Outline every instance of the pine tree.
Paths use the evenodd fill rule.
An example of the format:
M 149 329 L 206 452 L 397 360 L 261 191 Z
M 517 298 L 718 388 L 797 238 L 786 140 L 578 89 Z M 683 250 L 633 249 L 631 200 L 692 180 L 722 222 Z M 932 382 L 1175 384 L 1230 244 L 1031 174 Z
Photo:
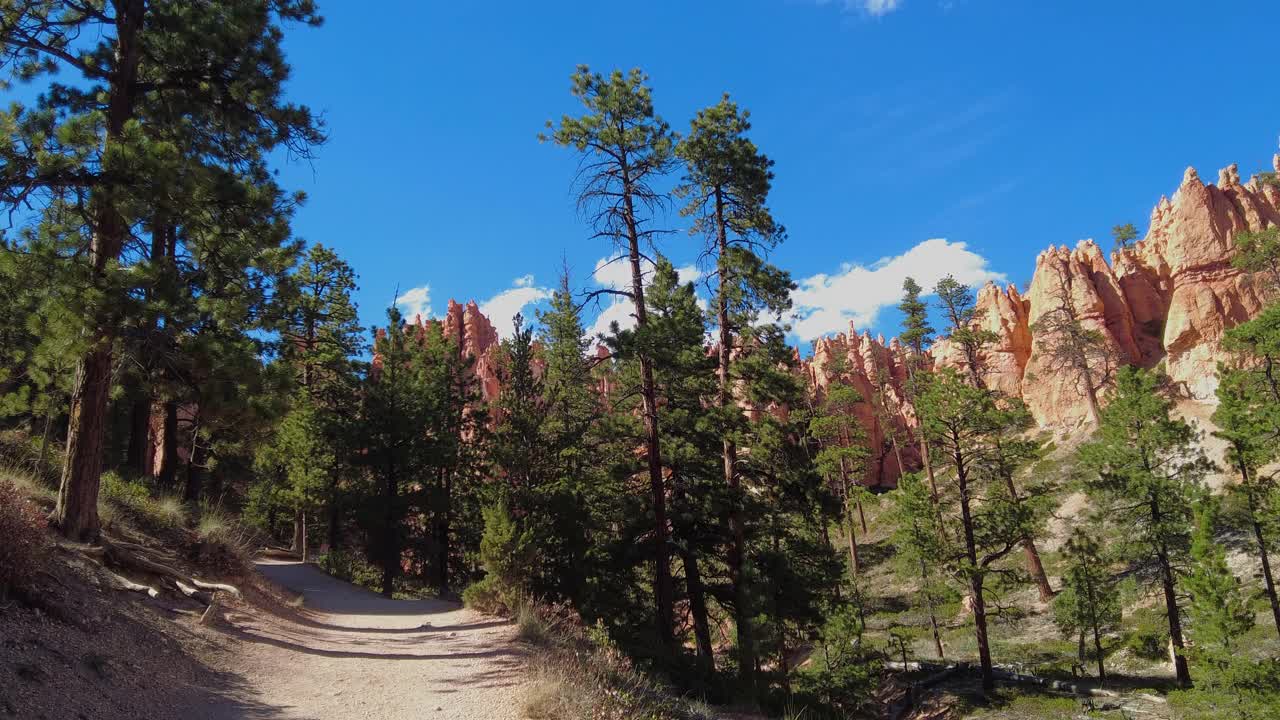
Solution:
M 1280 455 L 1280 399 L 1274 394 L 1275 382 L 1267 356 L 1280 356 L 1280 342 L 1268 338 L 1280 339 L 1280 333 L 1265 331 L 1265 325 L 1280 315 L 1270 308 L 1260 317 L 1229 330 L 1223 345 L 1240 350 L 1232 365 L 1219 364 L 1219 385 L 1216 392 L 1219 403 L 1212 418 L 1219 429 L 1213 434 L 1227 442 L 1225 460 L 1240 477 L 1240 484 L 1230 490 L 1242 496 L 1247 528 L 1254 538 L 1261 564 L 1265 593 L 1269 601 L 1276 629 L 1280 633 L 1280 606 L 1271 561 L 1275 519 L 1280 508 L 1280 491 L 1277 487 L 1274 473 L 1266 470 Z
M 953 369 L 947 367 L 934 374 L 920 401 L 923 428 L 954 478 L 963 550 L 946 560 L 956 575 L 965 581 L 972 608 L 984 690 L 992 690 L 994 683 L 986 609 L 986 581 L 995 571 L 992 565 L 1035 536 L 1040 521 L 1033 507 L 1011 490 L 1010 477 L 1032 454 L 1020 436 L 1026 426 L 1020 419 L 1026 411 L 1011 407 L 1011 402 L 969 382 Z
M 903 284 L 903 298 L 898 307 L 903 315 L 903 329 L 898 338 L 907 349 L 906 368 L 907 374 L 906 393 L 917 414 L 919 413 L 918 400 L 922 393 L 929 373 L 929 361 L 925 354 L 925 348 L 932 342 L 934 330 L 928 319 L 928 306 L 920 297 L 922 289 L 913 278 L 907 277 Z M 941 501 L 934 472 L 927 434 L 920 432 L 919 437 L 922 463 L 928 479 L 932 502 L 937 510 L 939 531 L 945 532 L 945 526 L 941 521 Z
M 1131 223 L 1126 223 L 1113 226 L 1112 233 L 1114 243 L 1117 248 L 1126 248 L 1137 236 L 1137 228 Z
M 54 521 L 65 536 L 90 542 L 98 537 L 97 499 L 116 341 L 128 313 L 125 243 L 135 225 L 150 218 L 160 198 L 178 199 L 188 219 L 205 214 L 226 220 L 228 176 L 261 187 L 270 185 L 264 162 L 273 147 L 286 143 L 303 152 L 322 138 L 307 110 L 283 103 L 279 93 L 289 74 L 281 50 L 281 21 L 320 22 L 310 1 L 239 0 L 199 4 L 171 1 L 120 0 L 103 5 L 55 0 L 20 0 L 0 9 L 3 62 L 24 82 L 61 69 L 76 75 L 76 82 L 58 83 L 57 92 L 43 93 L 32 110 L 17 104 L 5 112 L 6 140 L 0 148 L 0 203 L 11 208 L 36 203 L 35 222 L 57 225 L 61 214 L 72 215 L 88 231 L 69 236 L 84 251 L 79 296 L 84 344 L 71 395 L 65 466 Z M 179 118 L 164 112 L 168 107 L 184 108 Z
M 1273 293 L 1280 289 L 1280 227 L 1273 226 L 1262 230 L 1241 232 L 1234 239 L 1236 252 L 1232 259 L 1233 266 L 1254 274 L 1263 275 L 1263 282 L 1268 293 Z
M 1102 636 L 1119 626 L 1122 615 L 1118 585 L 1101 553 L 1097 540 L 1082 529 L 1076 528 L 1065 547 L 1067 566 L 1063 576 L 1063 589 L 1053 602 L 1054 622 L 1065 635 L 1077 634 L 1080 640 L 1080 660 L 1085 661 L 1085 636 L 1091 636 L 1099 680 L 1106 682 L 1105 658 Z
M 1228 658 L 1236 648 L 1236 640 L 1254 626 L 1254 614 L 1239 581 L 1232 573 L 1227 563 L 1225 549 L 1215 541 L 1214 533 L 1220 512 L 1219 498 L 1207 495 L 1200 500 L 1196 509 L 1196 527 L 1192 537 L 1190 551 L 1191 565 L 1183 586 L 1192 598 L 1187 610 L 1190 623 L 1190 634 L 1195 643 L 1197 653 L 1221 659 Z
M 647 324 L 642 244 L 651 243 L 660 230 L 652 226 L 652 213 L 666 202 L 666 194 L 655 185 L 674 165 L 674 138 L 667 124 L 655 114 L 646 76 L 637 68 L 625 74 L 615 69 L 607 78 L 583 65 L 572 75 L 574 96 L 583 102 L 586 113 L 580 117 L 563 116 L 557 127 L 548 121 L 548 133 L 540 137 L 574 149 L 583 156 L 579 205 L 592 213 L 592 224 L 598 237 L 608 237 L 622 252 L 616 260 L 625 260 L 630 267 L 631 284 L 628 290 L 611 290 L 630 299 L 638 328 Z M 673 642 L 674 602 L 669 557 L 666 487 L 663 479 L 658 410 L 651 358 L 638 357 L 647 466 L 654 514 L 655 550 L 653 591 L 658 638 L 669 647 Z
M 719 558 L 726 545 L 733 551 L 719 523 L 725 508 L 735 506 L 722 482 L 715 463 L 722 435 L 713 415 L 712 397 L 716 396 L 715 361 L 705 350 L 706 326 L 692 283 L 681 283 L 672 263 L 659 255 L 646 297 L 651 321 L 636 339 L 645 354 L 654 359 L 656 391 L 664 412 L 662 439 L 665 465 L 670 469 L 672 541 L 683 567 L 690 625 L 693 629 L 697 667 L 708 678 L 715 670 L 705 568 Z M 735 572 L 730 561 L 731 584 Z
M 754 351 L 753 334 L 763 313 L 779 319 L 790 307 L 791 280 L 787 274 L 762 259 L 760 253 L 772 250 L 783 239 L 784 230 L 773 218 L 767 203 L 773 177 L 771 160 L 749 139 L 750 113 L 741 109 L 725 95 L 718 104 L 698 111 L 685 138 L 677 145 L 676 154 L 685 162 L 686 174 L 675 194 L 688 200 L 680 214 L 693 219 L 690 233 L 705 237 L 704 255 L 714 263 L 714 323 L 717 328 L 718 405 L 724 427 L 722 431 L 722 462 L 724 483 L 734 497 L 742 495 L 742 481 L 737 468 L 738 440 L 744 420 L 733 393 L 741 378 L 734 368 L 735 360 Z M 735 599 L 740 673 L 743 684 L 750 687 L 755 663 L 749 589 L 743 574 L 746 539 L 745 516 L 740 496 L 729 508 L 729 521 L 732 538 L 728 559 Z
M 940 527 L 938 510 L 928 489 L 917 474 L 909 473 L 900 478 L 897 489 L 893 496 L 893 516 L 896 521 L 893 538 L 900 566 L 905 569 L 904 574 L 919 579 L 919 596 L 923 598 L 928 613 L 934 646 L 939 659 L 946 659 L 937 616 L 939 597 L 943 589 L 936 573 L 936 564 L 939 558 L 945 557 L 949 551 L 942 543 L 943 534 Z
M 405 519 L 410 507 L 406 491 L 413 486 L 426 484 L 439 460 L 426 431 L 439 428 L 438 388 L 435 397 L 425 355 L 426 344 L 417 326 L 405 324 L 398 310 L 392 306 L 387 313 L 387 327 L 375 331 L 374 348 L 377 360 L 368 374 L 363 387 L 360 430 L 363 450 L 360 461 L 372 481 L 364 511 L 364 521 L 369 533 L 371 559 L 382 569 L 381 591 L 387 598 L 393 594 L 405 546 Z
M 817 471 L 836 484 L 844 509 L 844 522 L 848 540 L 849 570 L 854 582 L 860 570 L 856 528 L 853 513 L 870 494 L 858 481 L 864 473 L 868 453 L 865 436 L 858 411 L 864 399 L 837 374 L 826 388 L 826 395 L 810 422 L 809 432 L 818 442 L 819 449 L 814 459 Z
M 994 332 L 976 327 L 976 303 L 972 289 L 959 283 L 949 274 L 938 282 L 933 291 L 939 298 L 939 305 L 949 323 L 950 340 L 962 350 L 964 371 L 975 388 L 986 389 L 984 378 L 986 355 L 986 347 L 998 339 Z
M 1160 393 L 1161 378 L 1154 372 L 1128 367 L 1118 372 L 1115 395 L 1102 413 L 1102 421 L 1092 440 L 1079 450 L 1083 463 L 1098 475 L 1087 486 L 1090 495 L 1127 534 L 1122 549 L 1130 561 L 1150 563 L 1156 567 L 1163 594 L 1178 683 L 1186 687 L 1192 681 L 1184 651 L 1185 641 L 1177 587 L 1178 569 L 1185 561 L 1192 524 L 1192 508 L 1204 476 L 1213 466 L 1196 446 L 1197 432 L 1187 423 L 1171 416 L 1173 402 Z
M 578 305 L 574 302 L 570 289 L 570 279 L 566 269 L 546 311 L 540 312 L 542 355 L 545 366 L 541 381 L 543 413 L 541 441 L 547 447 L 549 493 L 556 510 L 551 513 L 550 537 L 540 539 L 547 578 L 538 591 L 572 600 L 585 616 L 590 614 L 586 606 L 594 537 L 607 531 L 600 510 L 610 503 L 600 496 L 609 492 L 606 463 L 601 460 L 608 440 L 600 435 L 602 410 L 587 354 L 589 346 Z

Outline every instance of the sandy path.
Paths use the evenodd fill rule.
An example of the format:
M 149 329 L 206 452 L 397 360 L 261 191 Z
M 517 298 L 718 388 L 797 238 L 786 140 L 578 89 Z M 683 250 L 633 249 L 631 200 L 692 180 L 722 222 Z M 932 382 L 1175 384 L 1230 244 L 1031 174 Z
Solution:
M 519 647 L 514 644 L 512 624 L 479 615 L 448 602 L 391 600 L 331 577 L 306 564 L 265 561 L 257 567 L 270 580 L 305 596 L 305 609 L 297 623 L 265 615 L 228 612 L 226 629 L 241 642 L 236 659 L 237 670 L 247 679 L 254 706 L 247 714 L 243 705 L 222 715 L 225 720 L 320 720 L 358 718 L 397 720 L 404 718 L 519 719 L 523 658 Z

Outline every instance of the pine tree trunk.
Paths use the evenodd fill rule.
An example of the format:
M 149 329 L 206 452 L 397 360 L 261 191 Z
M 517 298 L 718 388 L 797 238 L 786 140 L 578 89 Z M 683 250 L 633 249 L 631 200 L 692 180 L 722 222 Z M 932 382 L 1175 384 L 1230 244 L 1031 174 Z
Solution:
M 731 494 L 729 517 L 731 543 L 728 554 L 729 575 L 734 597 L 740 682 L 754 693 L 756 654 L 749 594 L 743 569 L 745 561 L 745 523 L 741 506 L 742 489 L 736 466 L 736 445 L 727 432 L 722 445 L 722 467 L 725 483 Z M 730 373 L 734 340 L 726 294 L 728 268 L 725 259 L 728 246 L 722 193 L 717 188 L 716 197 L 717 253 L 719 284 L 717 322 L 719 332 L 718 385 L 720 407 L 728 413 L 734 406 L 732 381 Z
M 52 521 L 65 537 L 78 542 L 91 543 L 97 542 L 100 530 L 97 508 L 105 429 L 104 424 L 110 387 L 112 353 L 104 338 L 99 342 L 105 344 L 88 352 L 79 365 L 72 394 L 65 462 L 56 505 Z
M 1030 536 L 1025 536 L 1022 541 L 1026 560 L 1027 570 L 1037 584 L 1041 601 L 1046 602 L 1051 601 L 1054 595 L 1053 591 L 1034 541 Z
M 126 465 L 138 476 L 149 475 L 147 464 L 147 453 L 152 405 L 151 397 L 147 396 L 135 400 L 131 408 L 130 427 L 130 433 L 126 456 Z
M 648 471 L 654 514 L 654 585 L 655 619 L 659 640 L 668 648 L 673 647 L 674 604 L 673 581 L 671 577 L 668 520 L 666 514 L 666 492 L 662 471 L 656 390 L 651 359 L 643 351 L 639 357 L 643 419 Z M 629 169 L 624 162 L 622 168 L 622 189 L 632 286 L 631 291 L 637 327 L 643 328 L 647 323 L 640 245 L 640 235 L 636 221 Z
M 293 525 L 293 533 L 291 549 L 293 552 L 298 554 L 302 562 L 308 562 L 306 522 L 307 523 L 306 513 L 303 509 L 299 508 L 295 510 Z
M 1185 688 L 1191 686 L 1191 678 L 1187 661 L 1179 608 L 1177 602 L 1174 576 L 1167 550 L 1162 544 L 1157 554 L 1160 568 L 1171 642 L 1173 647 L 1172 653 L 1178 685 Z M 1160 512 L 1157 505 L 1152 502 L 1153 516 L 1158 525 Z
M 971 512 L 967 473 L 963 457 L 956 457 L 955 462 L 966 553 L 970 566 L 970 585 L 975 623 L 975 638 L 979 654 L 983 690 L 987 692 L 994 690 L 994 675 L 990 652 L 985 604 L 983 593 L 984 578 L 978 563 L 974 524 Z M 957 441 L 956 447 L 961 447 Z
M 57 501 L 51 521 L 66 538 L 83 542 L 97 542 L 100 526 L 97 510 L 107 407 L 112 381 L 113 346 L 117 330 L 116 307 L 94 310 L 95 317 L 88 318 L 88 349 L 78 362 L 71 400 L 65 462 Z M 108 85 L 104 152 L 111 153 L 123 134 L 127 123 L 134 115 L 136 83 L 141 48 L 137 37 L 142 27 L 146 4 L 145 0 L 118 0 L 117 5 L 115 62 Z M 128 223 L 120 214 L 109 189 L 98 188 L 91 192 L 89 200 L 95 220 L 89 251 L 90 282 L 96 286 L 104 281 L 110 265 L 119 255 L 128 232 Z
M 164 403 L 163 435 L 161 439 L 161 456 L 160 467 L 157 474 L 158 483 L 163 487 L 172 489 L 176 482 L 177 450 L 178 408 L 176 401 L 170 400 Z
M 931 629 L 936 651 L 939 659 L 945 659 L 944 649 L 941 638 L 939 626 L 937 619 L 934 600 L 931 593 L 928 589 L 928 573 L 927 564 L 922 556 L 920 562 L 923 595 L 925 599 L 930 621 Z
M 1026 559 L 1026 566 L 1029 573 L 1038 586 L 1041 602 L 1049 602 L 1053 597 L 1053 591 L 1044 568 L 1033 538 L 1029 535 L 1025 535 L 1022 539 L 1022 543 Z M 1023 501 L 1018 493 L 1012 475 L 1005 474 L 1007 488 L 1014 503 L 1020 505 Z
M 841 477 L 844 500 L 845 517 L 848 530 L 847 535 L 850 564 L 851 579 L 855 582 L 860 571 L 858 548 L 856 537 L 856 527 L 853 515 L 852 503 L 850 497 L 849 481 L 846 473 L 844 459 L 841 458 Z
M 1265 587 L 1265 592 L 1268 598 L 1277 632 L 1280 633 L 1280 602 L 1278 598 L 1270 562 L 1269 549 L 1264 530 L 1258 516 L 1258 501 L 1246 466 L 1239 459 L 1237 462 L 1246 492 L 1247 503 L 1251 527 L 1258 547 Z
M 699 564 L 696 557 L 686 544 L 682 554 L 690 605 L 690 612 L 693 623 L 698 669 L 708 678 L 715 673 L 714 652 L 710 633 L 709 618 L 704 587 L 701 578 Z

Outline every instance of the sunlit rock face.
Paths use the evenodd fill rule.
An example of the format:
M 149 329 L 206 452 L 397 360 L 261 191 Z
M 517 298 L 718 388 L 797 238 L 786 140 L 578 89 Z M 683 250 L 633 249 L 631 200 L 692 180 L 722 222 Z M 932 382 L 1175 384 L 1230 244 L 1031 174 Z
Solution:
M 1220 171 L 1217 184 L 1205 184 L 1190 167 L 1172 198 L 1162 197 L 1153 210 L 1147 236 L 1130 247 L 1115 249 L 1109 262 L 1094 241 L 1082 241 L 1073 249 L 1052 246 L 1037 257 L 1035 272 L 1026 294 L 989 284 L 978 292 L 975 325 L 995 332 L 999 338 L 984 358 L 984 378 L 989 386 L 1024 399 L 1041 426 L 1076 426 L 1090 419 L 1080 372 L 1054 359 L 1044 318 L 1069 306 L 1083 325 L 1103 336 L 1112 364 L 1153 366 L 1163 360 L 1171 380 L 1192 398 L 1211 401 L 1216 385 L 1216 365 L 1226 357 L 1220 344 L 1224 331 L 1258 314 L 1263 304 L 1261 292 L 1246 273 L 1232 266 L 1235 235 L 1280 224 L 1280 189 L 1254 179 L 1242 184 L 1236 164 Z M 960 367 L 961 355 L 945 338 L 931 349 L 939 364 Z M 1280 154 L 1272 162 L 1280 173 Z
M 904 393 L 906 378 L 905 356 L 896 339 L 886 345 L 883 337 L 873 338 L 865 332 L 859 335 L 851 325 L 849 333 L 816 340 L 812 357 L 798 364 L 812 392 L 815 405 L 824 401 L 828 386 L 837 381 L 847 383 L 857 391 L 862 399 L 855 411 L 863 430 L 870 454 L 860 480 L 863 485 L 893 487 L 903 471 L 897 458 L 909 471 L 919 467 L 919 457 L 914 430 L 914 413 Z

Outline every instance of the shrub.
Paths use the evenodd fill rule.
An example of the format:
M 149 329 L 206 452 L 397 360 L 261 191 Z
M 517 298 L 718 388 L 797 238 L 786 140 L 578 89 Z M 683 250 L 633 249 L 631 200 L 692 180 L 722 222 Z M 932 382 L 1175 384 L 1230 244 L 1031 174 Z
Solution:
M 381 584 L 381 571 L 370 563 L 359 553 L 340 549 L 334 549 L 321 555 L 317 560 L 320 567 L 327 573 L 341 580 L 375 590 L 380 590 Z
M 47 549 L 46 521 L 36 506 L 26 498 L 12 480 L 3 477 L 0 481 L 0 547 L 4 548 L 0 556 L 0 595 L 6 595 L 9 590 L 19 590 L 27 587 L 39 569 Z
M 527 583 L 528 568 L 534 563 L 535 555 L 531 533 L 521 529 L 511 515 L 505 502 L 500 501 L 483 508 L 484 532 L 481 540 L 480 557 L 486 572 L 485 577 L 464 590 L 463 599 L 466 605 L 479 611 L 494 614 L 504 614 L 517 612 Z

